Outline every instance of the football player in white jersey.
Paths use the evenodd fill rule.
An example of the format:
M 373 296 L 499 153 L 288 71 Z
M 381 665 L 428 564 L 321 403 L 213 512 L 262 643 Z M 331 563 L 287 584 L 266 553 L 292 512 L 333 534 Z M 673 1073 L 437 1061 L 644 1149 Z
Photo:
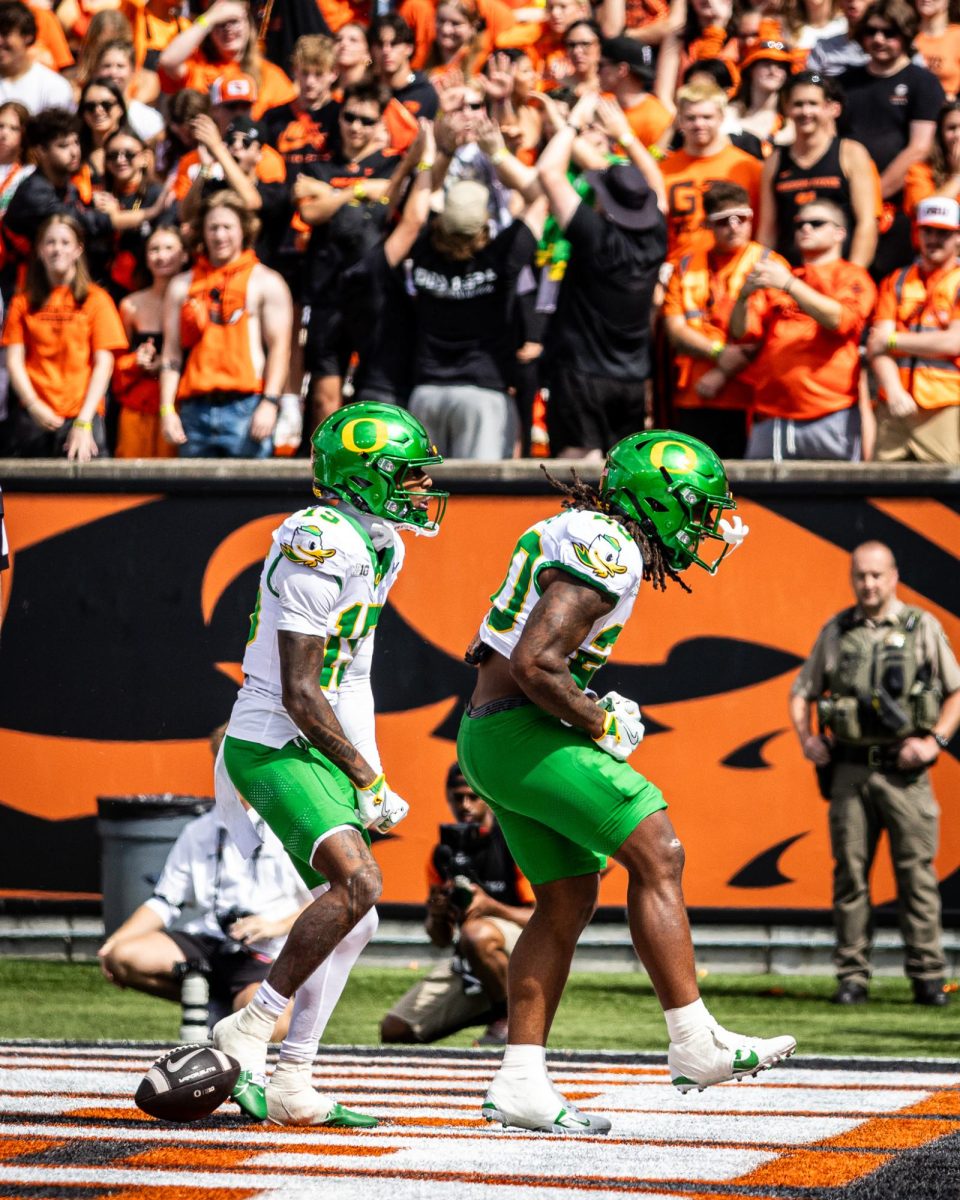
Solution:
M 479 667 L 478 683 L 460 727 L 457 758 L 471 787 L 493 807 L 516 863 L 533 885 L 538 904 L 511 957 L 508 980 L 509 1043 L 481 1110 L 486 1119 L 511 1126 L 562 1133 L 605 1134 L 612 1125 L 606 1117 L 583 1113 L 556 1091 L 546 1071 L 544 1046 L 567 978 L 576 942 L 596 906 L 600 873 L 610 856 L 629 873 L 628 916 L 632 939 L 664 1009 L 670 1041 L 668 1063 L 673 1083 L 682 1091 L 755 1074 L 795 1052 L 795 1038 L 750 1039 L 720 1028 L 699 997 L 691 938 L 681 887 L 683 855 L 660 790 L 625 762 L 643 738 L 643 725 L 637 704 L 611 691 L 600 699 L 587 686 L 608 656 L 631 612 L 643 578 L 662 588 L 693 563 L 714 574 L 721 560 L 749 531 L 740 518 L 723 515 L 735 509 L 722 463 L 704 443 L 680 433 L 651 431 L 626 437 L 609 451 L 598 491 L 578 480 L 565 490 L 564 512 L 530 527 L 518 540 L 509 567 L 467 657 Z
M 371 1126 L 376 1119 L 346 1109 L 311 1086 L 311 1071 L 320 1035 L 346 983 L 349 971 L 375 930 L 382 875 L 369 850 L 368 827 L 385 832 L 405 816 L 409 807 L 386 783 L 376 745 L 370 672 L 376 623 L 403 562 L 404 548 L 398 530 L 437 534 L 448 494 L 434 490 L 427 470 L 442 461 L 421 423 L 394 405 L 361 402 L 344 407 L 326 419 L 313 435 L 314 490 L 320 502 L 287 518 L 276 531 L 263 568 L 243 664 L 244 682 L 231 715 L 217 767 L 217 798 L 230 833 L 247 854 L 255 848 L 253 828 L 238 799 L 244 797 L 279 838 L 315 899 L 293 925 L 284 948 L 251 1003 L 214 1026 L 213 1045 L 240 1061 L 242 1072 L 233 1096 L 248 1114 L 283 1125 Z M 265 1083 L 266 1046 L 275 1021 L 292 995 L 295 1001 L 289 1029 L 269 1083 Z

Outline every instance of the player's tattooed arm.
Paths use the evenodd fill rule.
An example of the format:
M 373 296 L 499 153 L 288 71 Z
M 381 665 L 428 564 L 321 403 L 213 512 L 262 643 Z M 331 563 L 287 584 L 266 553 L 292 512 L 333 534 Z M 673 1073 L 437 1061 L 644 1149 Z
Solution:
M 569 670 L 569 656 L 574 653 L 594 624 L 614 608 L 613 599 L 564 572 L 553 568 L 541 574 L 542 593 L 531 613 L 510 659 L 510 674 L 527 696 L 542 709 L 595 737 L 603 733 L 603 715 L 596 703 L 579 689 Z
M 347 775 L 360 788 L 367 787 L 377 777 L 377 773 L 348 739 L 321 688 L 319 681 L 323 664 L 325 640 L 316 636 L 280 631 L 278 635 L 283 703 L 287 712 L 305 737 Z

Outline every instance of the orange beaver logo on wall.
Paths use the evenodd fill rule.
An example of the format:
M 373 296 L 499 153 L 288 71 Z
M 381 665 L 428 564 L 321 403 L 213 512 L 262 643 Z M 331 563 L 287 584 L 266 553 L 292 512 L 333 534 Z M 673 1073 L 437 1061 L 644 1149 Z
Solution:
M 6 494 L 5 499 L 14 562 L 3 592 L 7 610 L 0 652 L 0 829 L 6 850 L 0 870 L 0 893 L 98 892 L 92 822 L 97 796 L 160 792 L 211 795 L 213 770 L 206 737 L 232 708 L 259 571 L 273 530 L 298 503 L 299 495 L 109 496 Z M 687 854 L 685 897 L 693 908 L 827 908 L 831 862 L 824 804 L 789 727 L 786 712 L 789 685 L 826 619 L 849 604 L 849 549 L 869 536 L 890 542 L 901 563 L 901 599 L 933 611 L 956 643 L 960 630 L 953 591 L 960 532 L 954 512 L 935 500 L 776 495 L 739 502 L 751 539 L 713 578 L 693 567 L 684 575 L 694 594 L 644 587 L 601 683 L 639 703 L 649 733 L 630 763 L 662 787 Z M 379 625 L 374 676 L 380 749 L 393 786 L 411 803 L 411 815 L 377 847 L 388 902 L 423 902 L 426 864 L 440 822 L 449 819 L 442 792 L 462 703 L 473 688 L 473 672 L 462 661 L 522 529 L 559 508 L 555 495 L 530 497 L 455 497 L 436 542 L 407 538 L 408 559 Z M 938 863 L 941 880 L 955 875 L 960 864 L 960 826 L 946 822 Z M 941 796 L 960 785 L 960 765 L 944 754 L 933 778 Z M 623 905 L 626 877 L 616 869 L 603 880 L 601 903 Z M 874 879 L 878 900 L 895 894 L 883 854 Z M 953 877 L 945 890 L 948 908 L 957 882 Z

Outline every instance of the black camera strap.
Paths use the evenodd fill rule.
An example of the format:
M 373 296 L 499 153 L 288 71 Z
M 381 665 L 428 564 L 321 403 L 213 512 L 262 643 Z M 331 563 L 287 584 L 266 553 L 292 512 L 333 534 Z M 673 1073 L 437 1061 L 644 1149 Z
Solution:
M 219 901 L 223 869 L 223 860 L 225 843 L 228 836 L 228 830 L 222 825 L 218 827 L 213 886 L 213 895 L 211 907 L 215 916 L 219 913 L 220 909 Z M 256 824 L 256 831 L 259 839 L 258 843 L 251 856 L 250 861 L 254 882 L 258 882 L 258 860 L 263 848 L 264 821 L 260 818 Z

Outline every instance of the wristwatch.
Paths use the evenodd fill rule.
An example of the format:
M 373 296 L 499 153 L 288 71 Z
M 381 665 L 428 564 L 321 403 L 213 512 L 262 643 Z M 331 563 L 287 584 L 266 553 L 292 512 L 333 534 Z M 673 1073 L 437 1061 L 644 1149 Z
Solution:
M 929 732 L 941 750 L 946 750 L 949 745 L 949 739 L 942 734 L 932 730 Z

